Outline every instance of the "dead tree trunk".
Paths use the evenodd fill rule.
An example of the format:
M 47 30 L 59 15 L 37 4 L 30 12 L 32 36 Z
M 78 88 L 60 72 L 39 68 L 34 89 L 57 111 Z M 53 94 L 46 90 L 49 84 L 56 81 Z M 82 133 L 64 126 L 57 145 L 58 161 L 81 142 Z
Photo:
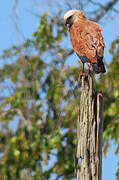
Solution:
M 78 169 L 77 170 L 77 180 L 102 180 L 102 144 L 103 124 L 103 100 L 102 93 L 98 92 L 95 92 L 93 88 L 93 82 L 92 78 L 89 74 L 87 77 L 82 77 L 82 90 L 80 104 L 80 109 L 78 121 L 77 136 L 78 134 L 77 151 L 76 157 L 79 163 L 80 160 L 80 165 Z

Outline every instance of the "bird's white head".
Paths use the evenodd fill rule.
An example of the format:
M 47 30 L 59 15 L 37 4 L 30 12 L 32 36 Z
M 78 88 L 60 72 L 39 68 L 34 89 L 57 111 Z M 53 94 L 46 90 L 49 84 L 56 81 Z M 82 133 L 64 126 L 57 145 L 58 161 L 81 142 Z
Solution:
M 66 12 L 64 16 L 64 20 L 67 20 L 70 16 L 77 15 L 83 15 L 83 12 L 80 10 L 70 10 Z
M 71 27 L 74 22 L 78 20 L 78 19 L 83 17 L 84 18 L 85 17 L 82 11 L 80 10 L 70 10 L 66 12 L 64 16 L 65 24 L 66 25 L 68 25 L 68 27 Z

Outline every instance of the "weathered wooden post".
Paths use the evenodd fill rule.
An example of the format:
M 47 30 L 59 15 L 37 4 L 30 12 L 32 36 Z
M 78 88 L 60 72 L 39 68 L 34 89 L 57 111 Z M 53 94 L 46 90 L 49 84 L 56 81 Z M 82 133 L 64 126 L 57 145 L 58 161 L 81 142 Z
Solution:
M 78 139 L 77 146 L 77 151 L 76 158 L 79 163 L 80 160 L 80 167 L 78 163 L 77 174 L 77 180 L 102 180 L 102 144 L 103 124 L 103 98 L 102 93 L 99 92 L 95 92 L 93 88 L 93 82 L 92 78 L 89 74 L 88 76 L 82 76 L 81 82 L 82 84 L 82 90 L 80 104 L 79 116 L 78 120 L 77 129 L 77 135 Z

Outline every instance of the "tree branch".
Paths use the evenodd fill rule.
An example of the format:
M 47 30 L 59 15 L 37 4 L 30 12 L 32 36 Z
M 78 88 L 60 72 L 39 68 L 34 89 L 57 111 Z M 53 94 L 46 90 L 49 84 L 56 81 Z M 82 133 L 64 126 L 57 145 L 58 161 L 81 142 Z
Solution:
M 119 0 L 114 0 L 109 2 L 105 5 L 107 6 L 104 6 L 99 3 L 97 4 L 102 8 L 103 8 L 99 14 L 92 20 L 97 21 L 98 21 L 102 18 L 103 18 L 106 13 L 111 10 L 112 10 L 112 9 L 114 6 L 118 1 Z M 93 1 L 92 0 L 92 2 L 93 2 Z

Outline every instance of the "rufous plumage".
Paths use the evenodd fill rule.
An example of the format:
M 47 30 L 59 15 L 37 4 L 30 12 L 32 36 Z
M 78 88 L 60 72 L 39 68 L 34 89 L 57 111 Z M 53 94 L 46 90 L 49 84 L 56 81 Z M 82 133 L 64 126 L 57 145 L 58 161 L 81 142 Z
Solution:
M 83 72 L 84 70 L 84 63 L 85 63 L 89 64 L 92 68 L 92 69 L 96 74 L 100 73 L 104 73 L 106 72 L 103 61 L 104 51 L 105 46 L 103 37 L 101 33 L 102 29 L 100 27 L 96 22 L 88 20 L 85 16 L 83 12 L 80 10 L 69 10 L 64 16 L 65 24 L 68 26 L 70 37 L 71 42 L 73 49 L 76 53 L 80 59 L 83 64 Z

